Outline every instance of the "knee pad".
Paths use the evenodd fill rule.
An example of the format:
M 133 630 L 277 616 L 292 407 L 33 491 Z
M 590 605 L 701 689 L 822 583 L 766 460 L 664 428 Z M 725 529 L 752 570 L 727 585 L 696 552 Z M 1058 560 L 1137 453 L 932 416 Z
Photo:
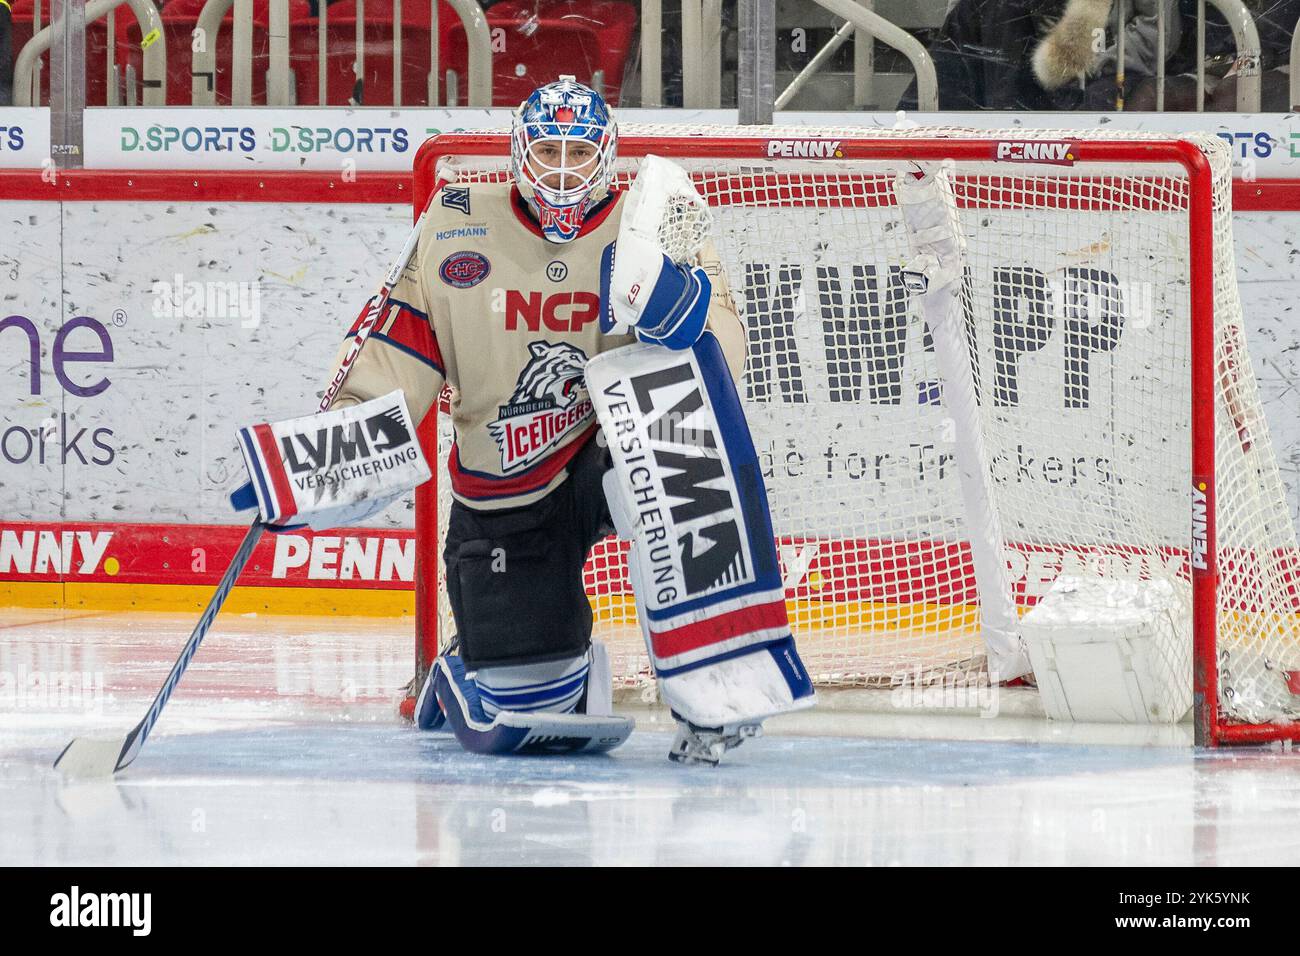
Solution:
M 583 585 L 582 572 L 586 554 L 575 541 L 556 540 L 546 527 L 489 538 L 476 538 L 460 542 L 446 555 L 447 585 L 463 659 L 468 669 L 566 660 L 585 656 L 592 628 L 592 613 Z

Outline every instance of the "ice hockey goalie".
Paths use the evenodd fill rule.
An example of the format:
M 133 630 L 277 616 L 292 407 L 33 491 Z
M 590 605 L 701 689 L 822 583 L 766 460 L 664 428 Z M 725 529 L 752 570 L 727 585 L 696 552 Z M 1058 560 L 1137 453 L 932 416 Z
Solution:
M 465 748 L 484 753 L 604 751 L 625 741 L 633 724 L 612 713 L 611 677 L 602 648 L 591 640 L 593 620 L 582 577 L 588 551 L 617 526 L 638 551 L 639 514 L 626 460 L 616 468 L 586 379 L 591 361 L 604 356 L 607 381 L 631 381 L 648 367 L 622 365 L 625 352 L 681 358 L 671 375 L 714 378 L 697 389 L 703 399 L 690 407 L 691 427 L 731 436 L 690 453 L 724 464 L 708 472 L 708 495 L 730 494 L 741 530 L 774 552 L 765 499 L 735 490 L 754 454 L 732 382 L 742 373 L 745 335 L 717 256 L 706 241 L 682 262 L 657 247 L 652 230 L 624 228 L 628 194 L 611 188 L 617 127 L 601 95 L 567 77 L 536 90 L 518 109 L 512 127 L 511 183 L 444 184 L 431 198 L 413 255 L 334 405 L 358 403 L 401 388 L 416 421 L 426 414 L 448 383 L 455 437 L 449 465 L 452 498 L 443 554 L 456 637 L 434 664 L 416 706 L 421 727 L 450 729 Z M 681 728 L 670 757 L 715 764 L 725 749 L 754 734 L 764 716 L 811 704 L 812 689 L 793 649 L 780 590 L 774 555 L 756 553 L 745 539 L 737 557 L 751 569 L 743 593 L 724 584 L 667 605 L 637 590 L 640 611 L 706 638 L 690 653 L 654 662 L 671 665 L 679 697 L 669 700 Z M 697 553 L 712 543 L 692 525 L 690 501 L 675 496 L 671 456 L 656 478 L 671 517 L 658 535 L 676 534 Z M 704 688 L 719 683 L 758 688 L 718 704 Z

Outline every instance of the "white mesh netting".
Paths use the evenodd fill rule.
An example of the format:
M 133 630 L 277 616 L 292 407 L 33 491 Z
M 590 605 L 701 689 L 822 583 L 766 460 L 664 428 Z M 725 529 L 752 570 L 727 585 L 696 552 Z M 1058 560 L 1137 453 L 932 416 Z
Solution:
M 713 235 L 749 333 L 746 372 L 740 390 L 765 473 L 793 628 L 809 670 L 819 683 L 859 685 L 976 678 L 984 672 L 979 606 L 954 458 L 956 424 L 945 408 L 932 338 L 898 272 L 910 254 L 892 184 L 909 163 L 822 158 L 720 159 L 705 138 L 755 136 L 771 142 L 824 143 L 862 139 L 862 130 L 623 128 L 623 135 L 701 139 L 697 155 L 677 158 L 713 209 Z M 1001 521 L 1011 598 L 1021 611 L 1035 604 L 1061 572 L 1189 582 L 1192 551 L 1189 186 L 1180 168 L 1172 165 L 1068 166 L 962 162 L 950 170 L 967 254 L 963 294 L 991 503 Z M 1214 168 L 1217 548 L 1220 570 L 1217 628 L 1223 704 L 1237 720 L 1261 721 L 1300 716 L 1287 672 L 1300 669 L 1300 561 L 1245 345 L 1232 261 L 1229 154 L 1217 137 L 1190 135 Z M 619 544 L 612 540 L 597 546 L 586 571 L 599 636 L 609 644 L 616 674 L 627 683 L 650 679 Z M 872 133 L 871 140 L 945 136 L 992 140 L 1157 139 L 1129 132 L 918 130 Z M 440 163 L 440 175 L 462 181 L 504 177 L 505 157 L 461 156 Z M 624 154 L 615 183 L 627 186 L 637 159 Z M 440 581 L 441 635 L 455 633 Z M 443 468 L 452 435 L 444 419 L 439 457 Z M 441 481 L 440 526 L 445 522 L 449 482 Z M 1190 656 L 1190 645 L 1166 650 Z

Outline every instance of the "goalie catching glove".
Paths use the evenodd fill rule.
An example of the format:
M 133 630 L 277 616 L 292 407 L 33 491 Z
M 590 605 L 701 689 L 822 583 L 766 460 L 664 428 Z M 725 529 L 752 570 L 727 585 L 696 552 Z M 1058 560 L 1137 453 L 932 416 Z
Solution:
M 699 340 L 705 328 L 712 290 L 710 278 L 700 266 L 686 264 L 698 252 L 712 217 L 684 170 L 668 160 L 647 155 L 628 194 L 616 242 L 604 250 L 601 266 L 601 329 L 606 333 L 632 329 L 640 340 L 676 350 L 688 349 Z
M 702 268 L 674 264 L 656 245 L 635 237 L 627 238 L 621 233 L 617 243 L 608 246 L 602 257 L 601 280 L 602 332 L 611 332 L 629 324 L 640 341 L 678 350 L 687 349 L 697 341 L 705 328 L 711 292 L 710 280 Z M 624 270 L 633 276 L 621 282 L 611 281 L 619 273 L 618 262 L 636 262 L 635 269 Z
M 235 510 L 258 507 L 261 521 L 274 531 L 305 526 L 320 531 L 356 523 L 376 514 L 430 476 L 405 399 L 400 389 L 370 401 L 286 421 L 249 426 L 238 430 L 238 440 L 251 480 L 230 496 Z

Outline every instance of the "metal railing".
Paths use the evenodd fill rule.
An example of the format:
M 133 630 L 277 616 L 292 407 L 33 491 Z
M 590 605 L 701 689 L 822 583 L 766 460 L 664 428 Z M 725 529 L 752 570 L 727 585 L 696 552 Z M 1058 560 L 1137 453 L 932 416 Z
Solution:
M 161 20 L 157 9 L 150 0 L 91 0 L 85 8 L 85 22 L 89 23 L 104 17 L 122 3 L 129 5 L 139 25 L 143 51 L 142 103 L 147 106 L 160 106 L 165 104 L 166 92 L 166 54 L 165 43 L 161 41 Z M 39 106 L 40 90 L 38 62 L 40 56 L 62 37 L 62 21 L 57 21 L 37 31 L 20 52 L 15 62 L 14 103 L 18 106 Z
M 924 46 L 904 29 L 874 11 L 874 0 L 809 0 L 843 21 L 829 40 L 774 99 L 774 109 L 786 109 L 852 36 L 854 40 L 853 106 L 867 106 L 875 73 L 873 47 L 876 39 L 902 53 L 916 74 L 919 110 L 938 109 L 937 83 L 933 61 Z M 107 16 L 108 105 L 118 105 L 121 87 L 116 56 L 116 6 L 128 3 L 144 36 L 142 77 L 136 77 L 134 65 L 124 65 L 126 104 L 161 105 L 166 102 L 166 45 L 161 38 L 161 19 L 151 0 L 91 0 L 86 9 L 87 23 Z M 217 38 L 225 16 L 233 8 L 232 104 L 252 104 L 252 0 L 209 0 L 202 10 L 196 29 L 204 32 L 204 41 L 193 55 L 191 99 L 194 106 L 216 105 Z M 686 108 L 720 107 L 722 91 L 721 0 L 681 0 L 682 102 Z M 1256 113 L 1262 104 L 1261 47 L 1258 28 L 1244 0 L 1208 0 L 1231 29 L 1235 47 L 1236 109 Z M 447 0 L 465 28 L 469 49 L 467 77 L 469 106 L 492 105 L 492 43 L 486 16 L 476 0 Z M 298 98 L 290 62 L 289 0 L 271 0 L 269 11 L 269 59 L 266 88 L 268 105 L 293 106 Z M 662 0 L 642 0 L 640 31 L 640 105 L 656 108 L 664 104 Z M 34 0 L 34 35 L 14 60 L 14 104 L 39 105 L 42 56 L 61 38 L 59 23 L 41 26 L 41 0 Z M 438 0 L 413 0 L 430 3 L 430 41 L 427 91 L 429 104 L 456 103 L 462 78 L 440 67 Z M 1198 0 L 1196 23 L 1196 106 L 1203 111 L 1206 97 L 1205 52 L 1206 0 Z M 401 0 L 393 0 L 393 106 L 403 104 Z M 318 11 L 317 102 L 326 102 L 328 6 L 322 2 Z M 1163 5 L 1157 7 L 1156 109 L 1164 108 L 1166 31 Z M 363 77 L 365 58 L 365 2 L 356 0 L 354 74 Z M 1300 69 L 1292 69 L 1289 86 L 1291 103 L 1300 107 Z M 1125 31 L 1117 31 L 1117 80 L 1123 80 Z M 1291 40 L 1292 63 L 1300 56 L 1300 22 Z M 1127 0 L 1117 0 L 1119 21 L 1126 22 Z
M 681 30 L 683 106 L 687 108 L 706 108 L 719 106 L 721 101 L 722 52 L 721 47 L 721 0 L 681 0 Z
M 1249 113 L 1259 112 L 1262 100 L 1261 45 L 1254 18 L 1242 0 L 1208 0 L 1224 18 L 1234 37 L 1236 77 L 1236 107 L 1239 112 Z M 1206 0 L 1198 0 L 1196 24 L 1196 110 L 1204 111 L 1206 81 L 1205 61 Z M 1165 9 L 1163 3 L 1157 7 L 1157 31 L 1155 93 L 1156 111 L 1164 111 L 1166 86 L 1166 34 Z M 1117 38 L 1117 85 L 1123 90 L 1125 31 L 1120 29 Z M 1119 0 L 1120 22 L 1124 23 L 1127 0 Z M 1293 35 L 1292 63 L 1300 50 Z M 1299 89 L 1294 71 L 1291 78 L 1293 91 Z M 1118 108 L 1124 108 L 1122 99 Z
M 640 31 L 641 35 L 640 58 L 640 100 L 643 107 L 657 108 L 662 106 L 663 89 L 662 72 L 662 0 L 642 0 Z
M 0 104 L 12 102 L 13 84 L 13 70 L 14 66 L 12 44 L 12 11 L 8 4 L 2 4 L 0 8 Z
M 1300 19 L 1294 29 L 1290 48 L 1289 105 L 1292 110 L 1300 109 Z
M 783 110 L 851 35 L 855 34 L 855 61 L 854 78 L 855 100 L 869 96 L 869 77 L 874 71 L 870 45 L 875 38 L 899 51 L 909 60 L 917 78 L 918 110 L 933 111 L 938 109 L 937 77 L 933 61 L 928 51 L 915 37 L 875 12 L 859 0 L 813 0 L 816 4 L 845 19 L 844 23 L 776 99 L 773 110 Z
M 1208 0 L 1225 18 L 1233 34 L 1236 50 L 1236 104 L 1238 112 L 1249 113 L 1259 112 L 1261 103 L 1261 45 L 1254 19 L 1242 0 Z M 1205 87 L 1205 0 L 1198 0 L 1197 33 L 1197 111 L 1204 111 Z
M 854 85 L 855 103 L 864 103 L 869 96 L 874 65 L 871 46 L 875 38 L 897 50 L 907 58 L 917 76 L 920 109 L 937 110 L 937 82 L 933 61 L 925 47 L 913 36 L 871 9 L 871 0 L 811 0 L 846 21 L 827 44 L 810 61 L 775 102 L 774 109 L 784 109 L 850 36 L 855 33 Z M 681 0 L 681 28 L 683 108 L 717 108 L 721 106 L 721 0 Z M 662 48 L 662 0 L 643 0 L 641 7 L 641 106 L 660 107 L 663 103 Z
M 251 0 L 207 0 L 195 29 L 204 31 L 205 49 L 194 53 L 192 103 L 197 106 L 216 105 L 216 39 L 226 13 L 235 6 L 232 64 L 232 106 L 248 105 L 252 102 Z M 483 107 L 492 106 L 492 58 L 490 34 L 482 7 L 474 0 L 446 0 L 464 25 L 468 46 L 468 106 Z M 297 98 L 288 58 L 290 25 L 287 0 L 271 0 L 269 20 L 270 58 L 267 80 L 267 105 L 292 105 Z M 319 8 L 317 69 L 318 103 L 326 103 L 328 8 L 323 2 Z M 428 84 L 429 105 L 438 105 L 439 75 L 438 38 L 439 24 L 438 0 L 431 0 L 431 60 Z M 401 0 L 394 0 L 393 106 L 402 105 L 401 38 Z M 355 46 L 354 74 L 359 80 L 364 74 L 364 0 L 357 0 L 355 11 Z M 455 102 L 454 83 L 448 82 L 449 101 Z

